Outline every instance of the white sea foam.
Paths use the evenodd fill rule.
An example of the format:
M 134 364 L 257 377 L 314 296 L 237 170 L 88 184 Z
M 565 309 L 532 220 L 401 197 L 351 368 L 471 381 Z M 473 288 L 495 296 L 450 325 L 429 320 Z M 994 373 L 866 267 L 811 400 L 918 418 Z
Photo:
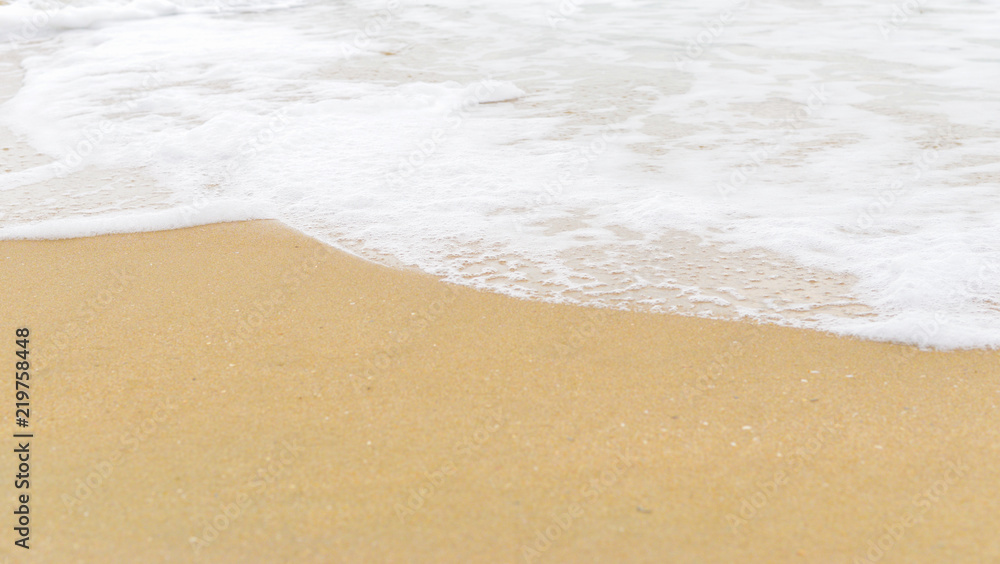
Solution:
M 201 204 L 160 210 L 139 211 L 125 214 L 108 214 L 47 220 L 0 227 L 0 239 L 56 239 L 92 236 L 113 233 L 125 233 L 175 229 L 193 226 L 250 219 L 272 219 L 277 214 L 262 202 L 235 201 L 220 199 Z
M 46 159 L 13 161 L 0 181 L 0 237 L 61 237 L 173 227 L 272 215 L 319 238 L 371 257 L 389 257 L 454 281 L 524 297 L 727 317 L 744 316 L 874 338 L 947 348 L 1000 345 L 1000 104 L 998 13 L 988 2 L 733 1 L 727 2 L 437 0 L 372 2 L 93 0 L 68 3 L 17 0 L 0 8 L 0 56 L 13 67 L 3 80 L 20 80 L 0 109 L 0 124 L 11 130 Z M 121 184 L 139 171 L 148 181 Z

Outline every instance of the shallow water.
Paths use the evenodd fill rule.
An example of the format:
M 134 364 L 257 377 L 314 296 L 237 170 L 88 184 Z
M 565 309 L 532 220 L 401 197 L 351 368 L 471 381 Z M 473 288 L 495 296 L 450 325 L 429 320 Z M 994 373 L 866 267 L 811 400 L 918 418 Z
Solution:
M 746 317 L 944 348 L 1000 345 L 1000 107 L 998 9 L 990 2 L 548 2 L 189 2 L 158 0 L 55 3 L 17 0 L 0 8 L 0 118 L 4 176 L 0 177 L 1 237 L 56 237 L 173 227 L 230 219 L 273 216 L 326 241 L 381 261 L 418 268 L 457 282 L 524 297 L 723 317 Z

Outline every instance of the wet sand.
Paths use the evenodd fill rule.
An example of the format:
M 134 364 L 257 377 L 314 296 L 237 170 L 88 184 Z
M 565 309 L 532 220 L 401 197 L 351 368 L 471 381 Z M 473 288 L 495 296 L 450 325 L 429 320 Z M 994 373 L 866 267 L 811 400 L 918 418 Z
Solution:
M 445 284 L 429 276 L 383 267 L 331 249 L 273 220 L 212 225 L 173 231 L 53 241 L 0 242 L 0 335 L 7 336 L 0 357 L 14 368 L 16 327 L 31 329 L 30 552 L 14 546 L 15 438 L 8 438 L 4 554 L 13 562 L 978 562 L 1000 560 L 1000 383 L 1000 354 L 995 351 L 931 352 L 780 327 L 529 302 Z M 9 373 L 8 428 L 14 434 L 14 385 Z

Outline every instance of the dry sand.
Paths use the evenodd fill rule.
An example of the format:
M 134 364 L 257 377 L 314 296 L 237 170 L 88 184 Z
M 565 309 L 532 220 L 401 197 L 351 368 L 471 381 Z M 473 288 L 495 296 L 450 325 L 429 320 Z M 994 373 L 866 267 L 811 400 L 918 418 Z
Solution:
M 0 362 L 14 365 L 16 326 L 31 330 L 31 550 L 14 547 L 14 438 L 7 438 L 3 555 L 16 562 L 992 562 L 1000 560 L 999 353 L 979 351 L 940 353 L 780 327 L 534 303 L 450 286 L 427 276 L 382 267 L 333 250 L 275 222 L 245 222 L 164 232 L 54 241 L 17 241 L 0 243 Z M 13 434 L 14 386 L 8 370 L 7 425 Z

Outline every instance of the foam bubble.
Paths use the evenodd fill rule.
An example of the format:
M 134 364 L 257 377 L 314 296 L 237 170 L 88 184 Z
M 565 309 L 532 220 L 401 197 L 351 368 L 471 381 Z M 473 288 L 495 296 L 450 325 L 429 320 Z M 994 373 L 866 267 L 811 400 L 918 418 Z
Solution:
M 18 0 L 0 8 L 0 48 L 23 76 L 0 108 L 0 120 L 45 158 L 29 160 L 0 179 L 1 237 L 55 237 L 191 225 L 195 222 L 268 216 L 365 256 L 410 265 L 463 284 L 529 298 L 722 317 L 743 317 L 943 348 L 1000 345 L 1000 207 L 998 143 L 1000 87 L 990 76 L 1000 48 L 991 40 L 1000 16 L 974 0 L 903 10 L 848 0 L 807 7 L 773 3 L 522 2 L 464 1 L 318 3 L 268 1 L 96 0 L 57 5 Z M 251 206 L 226 205 L 192 216 L 177 215 L 195 202 L 259 202 Z M 139 171 L 150 180 L 108 189 L 101 178 L 127 178 Z
M 250 202 L 226 199 L 207 201 L 182 207 L 120 214 L 106 214 L 68 218 L 62 218 L 0 226 L 0 239 L 58 239 L 95 236 L 104 234 L 140 232 L 177 229 L 202 225 L 252 219 L 274 219 L 276 212 L 263 202 Z

